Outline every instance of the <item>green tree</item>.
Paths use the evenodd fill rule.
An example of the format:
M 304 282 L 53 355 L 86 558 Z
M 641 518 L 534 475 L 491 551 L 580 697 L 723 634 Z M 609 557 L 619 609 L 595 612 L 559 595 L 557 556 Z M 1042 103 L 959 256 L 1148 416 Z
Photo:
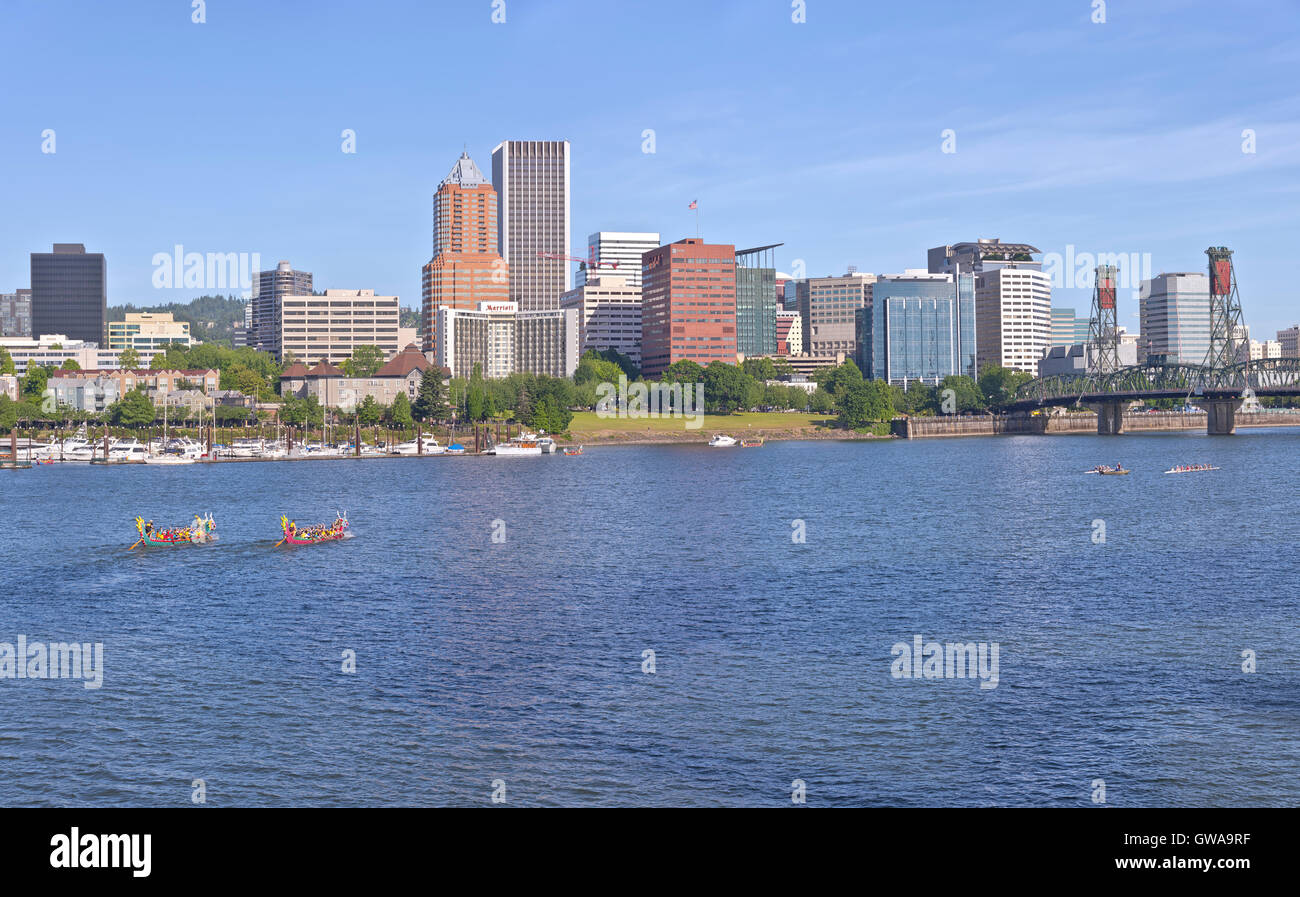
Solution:
M 1033 377 L 1029 373 L 991 364 L 987 364 L 979 370 L 978 387 L 988 405 L 995 408 L 999 407 L 1010 401 L 1017 389 Z
M 15 365 L 11 355 L 6 348 L 0 346 L 0 375 L 14 375 L 16 372 Z
M 750 395 L 749 387 L 752 379 L 737 366 L 717 361 L 710 363 L 703 371 L 706 410 L 718 413 L 731 413 L 744 406 Z
M 839 426 L 850 429 L 856 429 L 878 421 L 888 420 L 894 416 L 894 410 L 890 402 L 890 390 L 888 384 L 880 380 L 858 380 L 846 384 L 837 395 L 837 403 L 839 410 Z
M 19 415 L 19 403 L 13 401 L 6 395 L 0 392 L 0 432 L 8 433 L 13 429 L 17 422 Z
M 123 426 L 138 426 L 152 423 L 155 419 L 156 410 L 151 400 L 143 388 L 138 387 L 111 404 L 108 410 L 108 414 L 112 423 Z
M 356 378 L 372 377 L 384 364 L 384 353 L 379 347 L 372 345 L 362 345 L 356 347 L 351 358 L 343 362 L 342 369 L 346 376 Z
M 530 425 L 533 429 L 545 431 L 549 433 L 561 433 L 567 431 L 573 415 L 567 408 L 558 407 L 549 395 L 539 400 L 534 406 L 531 417 Z
M 985 400 L 975 380 L 967 376 L 949 375 L 943 380 L 938 388 L 933 391 L 932 402 L 935 410 L 939 413 L 975 413 L 985 409 Z
M 414 421 L 411 404 L 405 392 L 399 392 L 396 396 L 388 411 L 388 418 L 392 424 L 402 429 L 412 426 Z
M 414 419 L 424 422 L 445 419 L 448 415 L 447 395 L 444 386 L 444 370 L 431 364 L 423 371 L 420 385 L 416 400 L 411 410 Z
M 137 369 L 140 363 L 139 356 L 136 350 L 132 347 L 128 347 L 119 353 L 118 362 L 119 367 L 126 369 Z
M 360 424 L 364 427 L 370 427 L 378 424 L 383 417 L 385 409 L 372 395 L 367 394 L 357 409 L 357 416 Z
M 817 413 L 829 413 L 835 409 L 836 399 L 829 391 L 820 386 L 811 394 L 809 401 L 809 405 L 812 412 Z
M 69 358 L 64 360 L 61 366 L 61 370 L 78 371 L 82 370 L 80 364 L 74 359 Z
M 46 390 L 50 373 L 48 369 L 33 362 L 29 362 L 26 374 L 21 381 L 21 396 L 34 400 L 39 401 Z
M 697 363 L 688 359 L 683 359 L 668 366 L 661 375 L 660 380 L 665 383 L 695 384 L 703 380 L 704 369 Z
M 595 383 L 607 382 L 616 384 L 621 374 L 627 374 L 617 363 L 607 360 L 594 350 L 588 350 L 581 358 L 574 376 L 575 382 L 581 384 L 590 382 Z

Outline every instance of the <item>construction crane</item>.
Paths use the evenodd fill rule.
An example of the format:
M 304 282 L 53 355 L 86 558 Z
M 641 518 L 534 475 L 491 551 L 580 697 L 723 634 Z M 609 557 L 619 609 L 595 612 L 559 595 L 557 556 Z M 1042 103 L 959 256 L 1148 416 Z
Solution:
M 536 254 L 540 258 L 544 258 L 554 260 L 563 260 L 577 262 L 584 265 L 589 269 L 610 268 L 615 270 L 618 266 L 618 262 L 599 262 L 591 259 L 578 257 L 560 253 L 552 253 L 540 251 Z

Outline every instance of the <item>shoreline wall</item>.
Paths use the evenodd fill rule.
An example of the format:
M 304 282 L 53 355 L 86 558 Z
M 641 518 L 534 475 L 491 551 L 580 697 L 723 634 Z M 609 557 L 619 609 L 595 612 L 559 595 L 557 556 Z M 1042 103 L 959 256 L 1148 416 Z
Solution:
M 937 416 L 897 419 L 892 422 L 892 433 L 903 438 L 946 438 L 968 436 L 1047 434 L 1096 434 L 1097 417 L 1090 413 L 1056 415 Z M 1141 432 L 1187 430 L 1206 430 L 1206 413 L 1160 412 L 1156 413 L 1126 412 L 1123 419 L 1124 432 Z M 1300 413 L 1282 412 L 1237 412 L 1236 419 L 1237 428 L 1256 427 L 1300 426 Z

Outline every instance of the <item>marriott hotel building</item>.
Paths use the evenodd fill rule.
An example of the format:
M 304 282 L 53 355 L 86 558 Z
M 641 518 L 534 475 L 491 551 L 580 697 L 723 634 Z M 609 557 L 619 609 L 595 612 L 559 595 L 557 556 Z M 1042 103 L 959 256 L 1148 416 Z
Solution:
M 476 363 L 480 365 L 482 375 L 489 379 L 502 378 L 518 371 L 557 377 L 572 377 L 576 370 L 579 356 L 578 310 L 574 308 L 539 311 L 520 311 L 516 302 L 480 302 L 474 311 L 443 306 L 437 310 L 437 363 L 451 371 L 454 377 L 469 378 Z

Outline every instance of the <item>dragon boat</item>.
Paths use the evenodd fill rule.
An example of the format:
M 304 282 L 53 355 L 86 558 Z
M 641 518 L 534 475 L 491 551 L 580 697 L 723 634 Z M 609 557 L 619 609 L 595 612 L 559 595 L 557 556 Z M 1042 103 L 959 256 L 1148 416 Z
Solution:
M 343 539 L 347 534 L 349 523 L 345 512 L 339 512 L 332 524 L 322 524 L 299 528 L 295 521 L 282 514 L 281 523 L 284 538 L 275 544 L 308 545 L 328 541 Z
M 146 521 L 137 515 L 135 521 L 140 538 L 128 550 L 133 549 L 141 544 L 152 545 L 202 544 L 218 539 L 212 514 L 208 512 L 206 516 L 195 515 L 193 523 L 189 526 L 160 529 L 156 528 L 152 521 Z

